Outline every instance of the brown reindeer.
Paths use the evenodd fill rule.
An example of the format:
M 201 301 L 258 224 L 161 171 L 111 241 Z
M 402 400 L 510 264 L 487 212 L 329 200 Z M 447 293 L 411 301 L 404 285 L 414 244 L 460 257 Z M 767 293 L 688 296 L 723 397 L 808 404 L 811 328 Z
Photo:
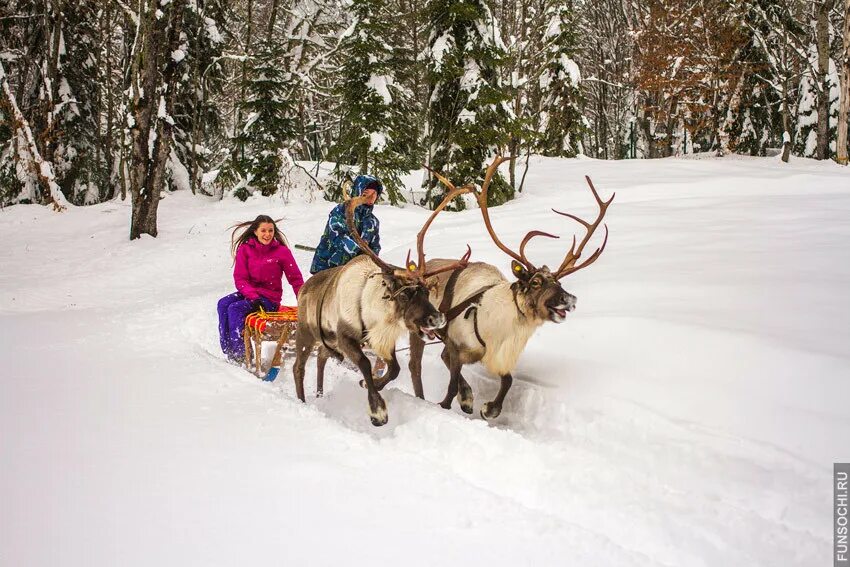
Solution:
M 562 323 L 568 311 L 575 310 L 576 297 L 565 291 L 559 282 L 562 278 L 592 264 L 604 251 L 608 235 L 607 224 L 603 244 L 582 262 L 578 262 L 585 247 L 604 216 L 614 196 L 603 202 L 590 179 L 586 179 L 599 207 L 599 214 L 592 224 L 570 214 L 552 210 L 577 221 L 585 227 L 586 234 L 576 248 L 576 237 L 559 268 L 553 271 L 546 266 L 536 267 L 526 258 L 525 247 L 534 236 L 557 237 L 540 231 L 530 231 L 521 242 L 518 253 L 505 246 L 497 236 L 491 224 L 487 207 L 487 189 L 498 166 L 509 157 L 498 156 L 488 168 L 480 191 L 476 196 L 487 229 L 494 243 L 512 259 L 511 270 L 516 280 L 511 284 L 494 265 L 478 262 L 443 273 L 431 293 L 431 299 L 448 318 L 448 324 L 440 334 L 445 344 L 442 359 L 450 371 L 449 387 L 441 406 L 449 410 L 456 395 L 465 413 L 472 413 L 473 393 L 460 371 L 464 365 L 480 361 L 491 372 L 501 378 L 501 387 L 495 399 L 484 404 L 480 413 L 484 419 L 495 419 L 501 413 L 503 401 L 512 383 L 512 372 L 531 335 L 546 321 Z M 411 356 L 409 366 L 416 395 L 422 398 L 421 364 L 424 342 L 420 337 L 410 334 Z M 450 265 L 448 260 L 434 259 L 425 264 L 427 270 L 439 270 Z M 454 188 L 451 182 L 436 172 L 432 172 L 450 189 Z
M 418 263 L 411 262 L 409 252 L 405 269 L 386 263 L 371 250 L 356 230 L 353 217 L 354 209 L 366 201 L 361 197 L 350 199 L 346 206 L 346 219 L 351 235 L 364 253 L 342 266 L 322 271 L 307 280 L 298 296 L 299 319 L 296 335 L 296 356 L 294 374 L 297 396 L 301 401 L 305 401 L 303 385 L 306 361 L 315 345 L 320 343 L 317 365 L 317 397 L 322 395 L 324 370 L 328 357 L 347 358 L 357 365 L 363 376 L 362 384 L 368 389 L 369 414 L 372 424 L 378 426 L 385 424 L 388 418 L 386 405 L 379 391 L 399 374 L 400 369 L 395 352 L 395 343 L 406 331 L 418 337 L 434 338 L 436 331 L 445 325 L 446 319 L 430 302 L 427 279 L 442 272 L 466 265 L 471 251 L 467 247 L 467 252 L 460 260 L 446 261 L 441 268 L 425 270 L 424 236 L 434 218 L 455 196 L 471 191 L 470 186 L 453 190 L 432 214 L 417 235 Z M 361 348 L 365 342 L 379 357 L 390 362 L 384 378 L 373 378 L 371 364 Z

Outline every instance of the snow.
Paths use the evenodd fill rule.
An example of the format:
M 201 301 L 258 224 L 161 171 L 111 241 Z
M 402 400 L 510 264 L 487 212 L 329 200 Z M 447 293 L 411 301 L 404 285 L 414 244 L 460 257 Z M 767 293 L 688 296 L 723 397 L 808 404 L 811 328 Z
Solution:
M 165 99 L 162 94 L 159 99 L 157 113 L 157 118 L 162 119 L 169 123 L 169 124 L 174 125 L 174 121 L 172 117 L 167 113 L 166 107 L 166 103 Z M 151 148 L 153 147 L 151 142 Z
M 386 148 L 387 142 L 385 133 L 381 132 L 372 132 L 368 135 L 370 136 L 370 140 L 369 153 L 380 153 Z
M 213 44 L 218 44 L 224 41 L 223 37 L 217 27 L 217 25 L 214 19 L 207 17 L 204 18 L 205 25 L 205 29 L 208 37 Z
M 444 55 L 451 49 L 453 42 L 450 31 L 449 29 L 435 40 L 431 49 L 431 59 L 433 63 L 435 71 L 439 72 L 442 66 Z
M 477 62 L 471 57 L 464 58 L 464 72 L 460 79 L 459 84 L 460 89 L 469 93 L 468 101 L 471 102 L 477 99 L 482 81 L 481 76 L 481 70 Z
M 171 178 L 172 188 L 175 190 L 180 190 L 191 191 L 191 176 L 187 168 L 180 160 L 174 148 L 172 146 L 167 166 L 171 174 Z
M 367 86 L 374 90 L 381 98 L 384 104 L 388 106 L 393 103 L 393 98 L 389 90 L 389 86 L 392 82 L 392 78 L 384 75 L 371 75 L 367 82 Z
M 567 71 L 572 85 L 578 86 L 581 81 L 581 74 L 577 63 L 566 55 L 562 54 L 560 58 L 560 66 Z
M 179 48 L 173 51 L 172 50 L 171 56 L 172 60 L 176 63 L 179 63 L 185 58 L 186 54 L 184 50 Z
M 561 261 L 577 224 L 550 211 L 554 208 L 592 217 L 596 207 L 582 177 L 589 174 L 603 197 L 617 193 L 606 219 L 610 232 L 607 249 L 594 265 L 566 278 L 563 286 L 578 297 L 578 307 L 562 325 L 547 323 L 534 334 L 518 364 L 502 416 L 488 424 L 477 413 L 499 386 L 479 365 L 464 370 L 476 396 L 473 416 L 438 408 L 448 379 L 436 345 L 425 348 L 425 402 L 412 397 L 405 351 L 399 353 L 403 374 L 384 391 L 391 421 L 382 428 L 371 427 L 355 370 L 332 361 L 327 366 L 324 398 L 296 401 L 289 359 L 276 383 L 265 383 L 223 360 L 217 341 L 215 302 L 233 289 L 228 227 L 264 212 L 282 220 L 280 226 L 293 243 L 317 244 L 331 203 L 282 202 L 280 197 L 214 200 L 184 192 L 167 193 L 159 207 L 159 237 L 128 242 L 129 203 L 114 201 L 55 215 L 43 206 L 19 205 L 0 210 L 0 265 L 0 301 L 0 499 L 3 503 L 2 563 L 12 565 L 227 565 L 237 563 L 297 565 L 361 565 L 390 560 L 412 566 L 477 562 L 498 565 L 824 565 L 830 560 L 832 461 L 848 460 L 850 376 L 850 223 L 850 178 L 846 169 L 825 161 L 699 156 L 689 159 L 607 161 L 533 158 L 521 198 L 490 211 L 495 231 L 512 247 L 532 228 L 560 234 L 561 240 L 535 239 L 527 249 L 531 261 L 551 266 Z M 493 245 L 476 210 L 440 214 L 424 241 L 429 258 L 457 255 L 470 243 L 474 259 L 493 263 L 508 274 L 510 259 Z M 378 206 L 384 259 L 401 263 L 429 212 L 417 207 Z M 294 255 L 306 276 L 312 255 L 296 248 Z M 315 359 L 308 362 L 308 394 L 314 390 Z

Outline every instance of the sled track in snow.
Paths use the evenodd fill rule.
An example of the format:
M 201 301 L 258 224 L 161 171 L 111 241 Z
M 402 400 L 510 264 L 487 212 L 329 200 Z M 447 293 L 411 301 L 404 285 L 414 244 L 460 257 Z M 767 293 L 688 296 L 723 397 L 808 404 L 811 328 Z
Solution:
M 408 453 L 477 490 L 483 490 L 548 517 L 552 522 L 576 527 L 626 551 L 630 564 L 747 564 L 748 551 L 753 547 L 753 532 L 762 533 L 766 552 L 785 565 L 807 565 L 829 543 L 815 534 L 811 526 L 815 512 L 810 505 L 821 497 L 813 487 L 809 466 L 765 444 L 731 438 L 687 421 L 673 420 L 629 400 L 604 398 L 595 408 L 574 407 L 554 389 L 518 379 L 500 418 L 489 424 L 476 413 L 484 401 L 488 401 L 498 387 L 480 367 L 467 367 L 464 372 L 476 395 L 475 412 L 468 417 L 455 406 L 451 411 L 411 396 L 405 355 L 400 377 L 385 390 L 390 423 L 378 429 L 369 424 L 365 391 L 358 386 L 359 373 L 334 361 L 327 366 L 324 398 L 315 398 L 315 359 L 307 367 L 308 404 L 326 418 L 387 448 Z M 279 398 L 295 401 L 290 360 L 272 387 Z M 447 373 L 437 362 L 426 356 L 426 396 Z M 765 476 L 759 462 L 775 462 L 775 483 L 767 485 L 755 481 Z M 803 487 L 789 494 L 788 487 Z M 777 508 L 775 502 L 791 502 Z

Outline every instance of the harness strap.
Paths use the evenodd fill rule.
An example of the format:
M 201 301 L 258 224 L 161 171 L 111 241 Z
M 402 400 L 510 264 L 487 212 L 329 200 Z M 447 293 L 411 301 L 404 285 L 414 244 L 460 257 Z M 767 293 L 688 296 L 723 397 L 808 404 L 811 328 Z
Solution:
M 473 305 L 477 306 L 485 292 L 492 288 L 495 283 L 481 288 L 471 296 L 456 305 L 444 313 L 447 319 L 447 323 L 454 319 Z
M 456 283 L 459 276 L 466 268 L 466 266 L 462 266 L 452 271 L 451 275 L 449 277 L 444 291 L 444 295 L 438 310 L 442 313 L 447 315 L 450 309 Z
M 452 271 L 446 285 L 442 301 L 439 307 L 439 311 L 445 315 L 448 323 L 455 319 L 469 307 L 474 304 L 479 302 L 484 293 L 491 288 L 495 283 L 481 288 L 473 294 L 453 307 L 451 305 L 453 299 L 454 291 L 457 281 L 461 273 L 465 270 L 467 266 L 463 266 Z
M 465 312 L 464 318 L 468 318 L 472 314 L 474 330 L 477 339 L 482 346 L 486 348 L 486 344 L 480 334 L 478 326 L 477 309 L 481 299 L 486 292 L 497 284 L 491 284 L 483 287 L 456 305 L 451 307 L 455 286 L 460 274 L 466 267 L 460 267 L 452 272 L 446 284 L 444 295 L 438 310 L 446 316 L 447 325 L 461 314 Z M 442 340 L 446 339 L 444 338 L 447 329 L 437 334 Z
M 481 333 L 478 332 L 478 307 L 474 307 L 469 311 L 472 311 L 472 327 L 475 331 L 475 337 L 481 345 L 485 348 L 487 348 L 487 343 L 485 343 L 483 338 L 481 338 Z

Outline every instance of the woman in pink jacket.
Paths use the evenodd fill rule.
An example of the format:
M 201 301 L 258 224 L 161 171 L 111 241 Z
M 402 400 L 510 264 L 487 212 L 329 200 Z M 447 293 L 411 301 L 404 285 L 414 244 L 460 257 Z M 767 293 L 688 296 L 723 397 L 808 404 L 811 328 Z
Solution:
M 231 241 L 231 253 L 235 256 L 234 267 L 234 279 L 237 291 L 219 300 L 218 307 L 220 342 L 222 350 L 229 360 L 241 363 L 245 355 L 242 333 L 246 316 L 262 307 L 265 311 L 274 311 L 279 308 L 282 296 L 282 276 L 285 275 L 296 296 L 303 283 L 303 277 L 295 261 L 287 241 L 270 216 L 260 215 L 256 219 L 238 224 L 234 229 Z M 241 229 L 245 229 L 237 237 L 236 233 Z

